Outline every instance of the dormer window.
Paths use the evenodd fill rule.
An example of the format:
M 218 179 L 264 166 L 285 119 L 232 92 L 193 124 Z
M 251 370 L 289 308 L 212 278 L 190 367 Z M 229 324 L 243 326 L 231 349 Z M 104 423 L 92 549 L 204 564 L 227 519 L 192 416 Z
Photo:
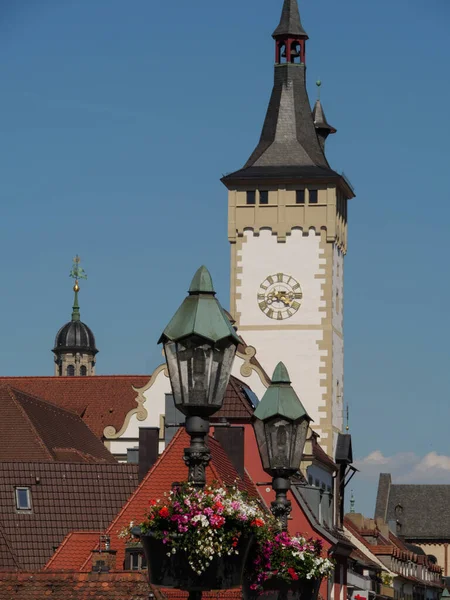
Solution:
M 249 205 L 255 205 L 256 201 L 256 192 L 253 190 L 249 190 L 251 191 L 247 191 L 246 198 L 246 204 Z
M 15 490 L 16 509 L 19 511 L 31 511 L 31 495 L 30 488 L 26 487 L 17 487 Z
M 267 190 L 263 190 L 261 191 L 260 192 L 260 196 L 259 203 L 262 204 L 268 204 L 269 202 L 268 192 Z

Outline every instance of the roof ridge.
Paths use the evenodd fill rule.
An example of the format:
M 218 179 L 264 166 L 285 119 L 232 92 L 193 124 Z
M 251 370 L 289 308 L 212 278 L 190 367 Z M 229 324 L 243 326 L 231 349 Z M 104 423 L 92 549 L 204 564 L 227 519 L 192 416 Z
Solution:
M 39 434 L 34 424 L 26 411 L 20 402 L 16 397 L 15 392 L 20 391 L 13 388 L 9 386 L 3 386 L 19 410 L 25 418 L 26 423 L 27 422 L 32 434 L 34 434 L 36 440 L 41 447 L 48 456 L 50 461 L 56 460 L 51 451 L 45 444 L 42 438 Z
M 12 386 L 7 385 L 6 387 L 8 387 L 16 393 L 18 393 L 37 401 L 52 408 L 54 408 L 60 411 L 68 413 L 68 414 L 77 418 L 77 420 L 81 419 L 82 420 L 80 416 L 76 412 L 66 408 L 63 408 L 57 404 L 25 391 L 19 389 Z M 20 402 L 20 400 L 17 401 Z
M 184 428 L 180 427 L 170 442 L 166 447 L 157 460 L 139 484 L 135 490 L 125 503 L 122 508 L 117 514 L 114 519 L 106 529 L 107 534 L 111 532 L 113 527 L 118 520 L 128 507 L 134 498 L 139 492 L 141 488 L 153 474 L 157 467 L 161 464 L 162 460 L 181 435 Z
M 54 562 L 55 558 L 58 557 L 61 552 L 68 542 L 68 541 L 72 536 L 75 532 L 70 531 L 65 537 L 63 541 L 59 546 L 46 564 L 43 569 L 43 571 L 46 571 L 50 565 Z

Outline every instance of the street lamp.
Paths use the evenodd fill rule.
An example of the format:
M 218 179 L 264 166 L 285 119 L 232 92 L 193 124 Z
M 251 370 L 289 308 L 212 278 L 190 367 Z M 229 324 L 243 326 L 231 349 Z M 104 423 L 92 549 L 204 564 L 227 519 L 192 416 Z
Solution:
M 290 479 L 299 469 L 308 430 L 311 419 L 307 413 L 292 386 L 288 372 L 284 364 L 280 362 L 273 373 L 272 382 L 257 407 L 253 415 L 253 424 L 260 454 L 264 470 L 272 477 L 272 486 L 276 494 L 276 498 L 271 507 L 272 512 L 279 521 L 283 530 L 287 532 L 287 522 L 291 509 L 291 503 L 287 498 L 287 493 L 290 488 Z
M 237 347 L 240 340 L 215 295 L 210 272 L 202 265 L 194 276 L 187 296 L 165 329 L 159 341 L 163 343 L 175 405 L 186 417 L 185 429 L 191 438 L 190 447 L 185 450 L 184 459 L 189 468 L 189 481 L 200 488 L 206 484 L 205 470 L 210 460 L 210 453 L 205 441 L 209 428 L 209 417 L 222 407 L 223 399 L 228 383 Z

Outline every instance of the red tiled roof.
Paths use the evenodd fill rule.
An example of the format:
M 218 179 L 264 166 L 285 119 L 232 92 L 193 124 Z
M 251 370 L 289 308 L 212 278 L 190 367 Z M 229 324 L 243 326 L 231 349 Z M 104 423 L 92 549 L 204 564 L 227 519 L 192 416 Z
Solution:
M 381 570 L 381 567 L 377 563 L 372 560 L 357 548 L 354 548 L 350 554 L 350 558 L 363 565 L 368 567 L 378 569 L 376 570 Z
M 59 461 L 63 460 L 67 462 L 105 462 L 116 463 L 115 459 L 79 416 L 72 412 L 13 388 L 3 385 L 0 389 L 0 437 L 2 444 L 0 455 L 0 461 Z
M 78 532 L 72 532 L 68 534 L 63 542 L 49 561 L 44 568 L 44 570 L 59 571 L 65 570 L 76 571 L 80 570 L 86 558 L 87 554 L 98 545 L 101 534 L 101 532 L 80 531 Z
M 72 531 L 103 529 L 117 513 L 136 488 L 138 481 L 138 465 L 98 463 L 87 464 L 48 462 L 44 463 L 28 462 L 0 462 L 0 571 L 13 569 L 34 570 L 42 568 L 53 554 L 55 548 L 61 544 L 68 533 Z M 18 486 L 29 487 L 31 497 L 31 511 L 16 511 L 15 490 Z
M 226 391 L 222 408 L 212 417 L 211 421 L 214 422 L 218 419 L 225 418 L 230 421 L 235 423 L 250 422 L 254 409 L 250 397 L 251 390 L 248 386 L 234 376 L 231 376 Z
M 142 521 L 145 516 L 151 498 L 158 499 L 170 491 L 173 482 L 186 480 L 187 469 L 183 461 L 184 448 L 189 445 L 189 438 L 184 428 L 180 428 L 164 452 L 116 517 L 108 527 L 107 532 L 111 539 L 111 548 L 117 551 L 116 568 L 120 569 L 124 562 L 125 554 L 125 541 L 118 537 L 119 532 L 132 521 L 136 523 Z M 207 484 L 216 481 L 221 482 L 226 485 L 230 485 L 236 482 L 239 488 L 246 491 L 254 497 L 259 497 L 255 486 L 246 473 L 242 480 L 237 473 L 228 456 L 216 440 L 209 438 L 208 442 L 211 453 L 211 461 L 206 471 Z M 90 570 L 91 558 L 89 553 L 81 570 Z
M 62 408 L 73 412 L 80 416 L 97 437 L 101 439 L 105 427 L 112 426 L 119 432 L 129 411 L 137 407 L 136 399 L 137 395 L 136 389 L 144 387 L 150 381 L 151 375 L 114 375 L 108 376 L 74 377 L 0 377 L 0 385 L 4 384 L 38 397 Z M 231 377 L 224 399 L 224 406 L 213 418 L 225 418 L 234 422 L 249 422 L 253 410 L 252 403 L 246 392 L 249 388 L 237 378 Z
M 107 376 L 73 377 L 0 377 L 0 385 L 4 384 L 34 395 L 58 406 L 72 411 L 79 415 L 97 437 L 101 438 L 105 427 L 111 425 L 120 431 L 126 414 L 132 409 L 137 407 L 136 399 L 137 394 L 133 387 L 138 389 L 144 387 L 150 379 L 150 375 L 109 375 Z
M 146 573 L 135 571 L 131 572 L 87 573 L 69 573 L 45 571 L 30 573 L 8 573 L 0 574 L 0 600 L 57 600 L 148 600 L 150 590 L 157 600 L 174 600 L 187 598 L 188 594 L 182 591 L 151 588 L 147 582 Z M 224 590 L 218 591 L 203 592 L 204 600 L 237 599 L 242 597 L 242 592 L 238 590 Z
M 104 573 L 58 573 L 46 571 L 46 572 L 11 574 L 0 574 L 0 600 L 49 600 L 99 600 L 148 600 L 150 588 L 143 573 L 138 572 Z M 161 600 L 161 595 L 154 590 L 157 600 Z

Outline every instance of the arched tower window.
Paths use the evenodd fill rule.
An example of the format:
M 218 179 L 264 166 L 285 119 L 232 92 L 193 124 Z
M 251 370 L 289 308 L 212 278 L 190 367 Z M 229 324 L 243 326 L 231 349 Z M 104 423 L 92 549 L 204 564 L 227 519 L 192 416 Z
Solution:
M 293 41 L 291 44 L 291 51 L 290 55 L 291 59 L 291 63 L 300 64 L 301 62 L 301 53 L 302 55 L 301 47 L 300 43 L 297 41 Z
M 75 369 L 74 365 L 68 365 L 67 368 L 66 373 L 67 371 L 67 376 L 75 376 Z
M 83 365 L 80 368 L 80 375 L 83 376 L 87 376 L 87 367 Z

